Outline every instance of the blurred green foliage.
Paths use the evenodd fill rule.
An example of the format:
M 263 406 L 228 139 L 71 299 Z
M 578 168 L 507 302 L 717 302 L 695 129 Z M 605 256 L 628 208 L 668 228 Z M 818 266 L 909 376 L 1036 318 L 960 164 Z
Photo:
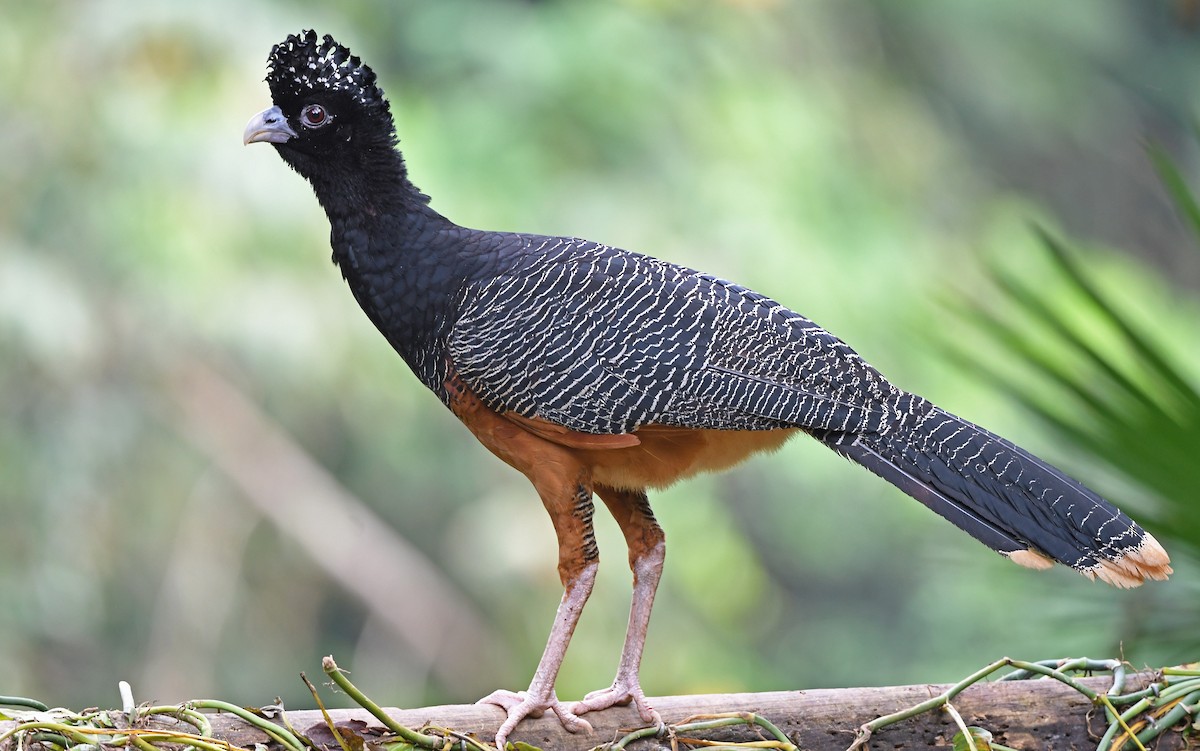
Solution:
M 209 694 L 240 703 L 308 702 L 296 675 L 332 651 L 367 692 L 390 705 L 471 700 L 498 686 L 525 686 L 559 597 L 551 527 L 526 481 L 495 461 L 421 388 L 371 327 L 328 262 L 327 223 L 308 189 L 267 147 L 241 148 L 243 122 L 267 103 L 264 60 L 271 44 L 306 26 L 335 35 L 380 72 L 414 180 L 445 215 L 470 226 L 586 236 L 702 268 L 760 289 L 829 327 L 895 380 L 1063 465 L 1150 519 L 1163 519 L 1161 501 L 1011 404 L 983 378 L 964 378 L 941 345 L 962 323 L 935 300 L 956 288 L 985 303 L 1004 294 L 984 281 L 982 258 L 1001 259 L 1027 287 L 1053 292 L 1031 217 L 1088 241 L 1080 263 L 1194 374 L 1199 264 L 1140 144 L 1159 141 L 1186 175 L 1195 174 L 1195 142 L 1188 139 L 1200 73 L 1194 2 L 1069 3 L 601 0 L 285 3 L 278 0 L 191 2 L 57 1 L 6 5 L 0 31 L 0 391 L 0 688 L 66 706 L 113 703 L 118 678 L 130 679 L 139 698 L 173 701 Z M 671 550 L 642 675 L 650 694 L 951 680 L 997 655 L 1112 654 L 1123 640 L 1138 638 L 1134 661 L 1161 665 L 1195 656 L 1177 642 L 1146 637 L 1148 611 L 1194 594 L 1196 567 L 1180 550 L 1175 580 L 1131 593 L 1100 589 L 1063 570 L 1040 575 L 1007 564 L 878 480 L 804 441 L 726 475 L 689 482 L 654 497 Z M 322 556 L 360 561 L 354 538 L 306 547 L 265 519 L 189 423 L 177 375 L 201 367 L 247 398 L 313 467 L 324 468 L 444 574 L 428 597 L 463 601 L 503 647 L 483 649 L 447 628 L 440 652 L 414 650 L 378 614 L 387 606 L 427 620 L 427 603 L 389 596 L 412 572 L 363 570 L 377 596 L 357 599 L 331 576 Z M 559 682 L 565 698 L 608 683 L 626 620 L 629 573 L 616 525 L 598 521 L 606 565 Z M 1056 399 L 1052 384 L 1030 377 L 1007 383 L 1031 399 Z M 1004 359 L 1014 355 L 964 338 L 962 351 Z M 1062 314 L 1089 326 L 1083 301 L 1062 299 Z M 1062 348 L 1047 346 L 1038 356 L 1070 368 Z M 264 496 L 287 479 L 263 467 Z M 446 671 L 446 661 L 466 655 L 474 669 Z
M 1042 232 L 1044 272 L 1033 285 L 1027 279 L 1029 267 L 993 266 L 988 271 L 1003 299 L 984 302 L 965 294 L 958 306 L 977 336 L 949 338 L 950 352 L 969 371 L 993 383 L 1067 442 L 1110 473 L 1097 486 L 1109 485 L 1106 495 L 1124 508 L 1141 510 L 1147 527 L 1166 541 L 1183 565 L 1180 578 L 1188 577 L 1168 593 L 1155 589 L 1134 623 L 1123 632 L 1126 646 L 1147 643 L 1184 651 L 1198 646 L 1196 627 L 1200 620 L 1200 592 L 1190 574 L 1200 556 L 1200 510 L 1195 493 L 1200 484 L 1200 393 L 1195 377 L 1200 365 L 1189 350 L 1189 332 L 1165 333 L 1153 322 L 1141 320 L 1127 300 L 1127 285 L 1103 285 L 1060 240 Z M 1157 150 L 1151 152 L 1179 209 L 1200 242 L 1200 215 L 1192 192 L 1168 158 Z M 1198 300 L 1187 294 L 1180 301 L 1193 313 Z M 980 358 L 980 343 L 996 352 Z M 1030 380 L 1042 382 L 1041 388 L 1028 388 Z

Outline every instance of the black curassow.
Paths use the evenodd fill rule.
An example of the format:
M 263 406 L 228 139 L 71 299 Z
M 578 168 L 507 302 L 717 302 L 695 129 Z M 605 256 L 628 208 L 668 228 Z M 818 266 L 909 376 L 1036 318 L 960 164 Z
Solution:
M 639 686 L 638 673 L 649 615 L 664 561 L 664 536 L 648 505 L 646 492 L 700 472 L 724 469 L 803 432 L 890 482 L 1018 565 L 1041 569 L 1059 562 L 1120 588 L 1170 575 L 1169 557 L 1153 537 L 1097 494 L 1026 451 L 890 383 L 846 344 L 808 319 L 759 293 L 693 269 L 583 239 L 468 230 L 439 215 L 408 178 L 388 104 L 372 70 L 331 38 L 309 31 L 274 46 L 267 61 L 273 106 L 250 119 L 243 141 L 272 143 L 283 160 L 309 181 L 331 224 L 333 258 L 366 314 L 417 375 L 488 449 L 529 478 L 551 516 L 559 541 L 559 572 L 565 591 L 544 653 L 526 692 L 498 691 L 480 701 L 499 705 L 507 715 L 496 736 L 499 748 L 522 718 L 550 710 L 572 731 L 589 728 L 580 715 L 631 701 L 647 722 L 660 721 Z M 611 510 L 626 538 L 635 582 L 628 631 L 614 684 L 570 705 L 557 699 L 553 682 L 593 583 L 599 558 L 592 527 L 593 493 Z

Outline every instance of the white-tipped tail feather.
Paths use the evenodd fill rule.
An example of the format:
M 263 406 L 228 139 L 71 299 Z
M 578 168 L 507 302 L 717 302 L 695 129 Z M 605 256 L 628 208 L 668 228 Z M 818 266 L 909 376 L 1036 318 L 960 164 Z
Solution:
M 1048 569 L 1054 566 L 1054 561 L 1045 555 L 1032 549 L 1025 549 L 1001 554 L 1017 564 L 1031 569 L 1042 570 Z
M 1099 579 L 1113 586 L 1121 588 L 1131 588 L 1141 585 L 1146 579 L 1165 580 L 1173 572 L 1168 554 L 1149 532 L 1145 532 L 1140 544 L 1125 554 L 1112 560 L 1103 560 L 1093 567 L 1080 571 L 1090 579 Z
M 1155 538 L 1100 496 L 1037 457 L 994 434 L 925 402 L 913 402 L 913 416 L 900 420 L 885 434 L 874 436 L 811 432 L 834 450 L 872 470 L 1016 564 L 1033 569 L 1048 569 L 1056 562 L 1066 564 L 1089 578 L 1123 588 L 1135 587 L 1147 580 L 1164 580 L 1172 573 L 1169 557 Z
M 1131 588 L 1139 586 L 1146 580 L 1166 580 L 1172 572 L 1168 554 L 1150 533 L 1145 532 L 1141 543 L 1135 548 L 1112 560 L 1104 560 L 1087 568 L 1079 569 L 1080 573 L 1090 580 L 1098 579 L 1110 585 L 1120 588 Z M 1043 553 L 1032 549 L 1024 549 L 1001 554 L 1015 563 L 1031 569 L 1043 570 L 1053 567 L 1054 561 Z

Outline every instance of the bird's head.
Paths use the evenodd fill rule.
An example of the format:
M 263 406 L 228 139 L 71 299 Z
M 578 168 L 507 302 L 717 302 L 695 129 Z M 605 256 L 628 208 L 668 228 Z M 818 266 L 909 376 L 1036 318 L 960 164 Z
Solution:
M 299 35 L 292 35 L 272 48 L 268 60 L 267 81 L 274 105 L 251 118 L 244 131 L 244 143 L 268 142 L 273 145 L 284 160 L 314 184 L 320 194 L 319 183 L 335 174 L 370 171 L 373 165 L 389 171 L 402 163 L 395 149 L 397 140 L 389 105 L 377 84 L 375 73 L 329 35 L 319 39 L 315 31 L 309 30 Z

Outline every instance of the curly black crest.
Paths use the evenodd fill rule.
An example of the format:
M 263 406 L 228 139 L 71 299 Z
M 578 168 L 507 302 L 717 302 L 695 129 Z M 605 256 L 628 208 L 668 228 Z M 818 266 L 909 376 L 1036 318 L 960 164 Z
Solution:
M 359 104 L 369 109 L 380 108 L 387 111 L 389 107 L 382 91 L 376 84 L 376 74 L 346 47 L 338 43 L 329 35 L 324 35 L 319 41 L 315 31 L 307 30 L 298 35 L 292 35 L 272 48 L 267 60 L 269 72 L 266 78 L 274 101 L 278 102 L 304 98 L 318 91 L 331 91 L 344 93 L 350 96 Z

